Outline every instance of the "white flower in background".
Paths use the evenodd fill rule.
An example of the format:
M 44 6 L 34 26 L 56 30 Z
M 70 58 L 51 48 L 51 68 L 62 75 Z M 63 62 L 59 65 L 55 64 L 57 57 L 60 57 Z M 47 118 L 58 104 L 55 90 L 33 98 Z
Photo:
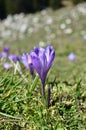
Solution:
M 78 11 L 84 15 L 86 15 L 86 5 L 80 6 L 82 5 L 78 5 L 77 7 Z
M 46 24 L 52 24 L 53 20 L 50 16 L 49 18 L 46 19 Z
M 12 33 L 11 30 L 5 30 L 1 32 L 2 39 L 3 38 L 9 38 L 10 37 Z
M 65 29 L 66 27 L 66 26 L 63 22 L 60 26 L 61 29 Z
M 64 30 L 64 33 L 67 34 L 71 34 L 72 33 L 72 29 L 70 28 L 68 28 Z
M 34 34 L 32 33 L 41 33 L 41 31 L 45 32 L 45 39 L 43 40 L 49 40 L 49 36 L 51 38 L 50 40 L 54 39 L 54 35 L 51 34 L 54 33 L 60 36 L 62 35 L 62 31 L 64 31 L 65 34 L 71 34 L 73 30 L 73 29 L 75 26 L 75 31 L 80 33 L 82 37 L 86 34 L 86 31 L 82 29 L 85 29 L 85 22 L 86 8 L 86 4 L 84 3 L 85 4 L 80 4 L 71 9 L 67 10 L 61 10 L 54 12 L 54 11 L 50 9 L 42 10 L 42 11 L 35 14 L 30 14 L 26 15 L 23 13 L 12 15 L 8 15 L 8 17 L 0 22 L 0 39 L 7 42 L 12 42 L 12 41 L 20 39 L 20 40 L 32 35 Z M 64 11 L 61 13 L 59 13 L 59 11 Z M 38 37 L 39 41 L 37 42 L 40 42 L 40 37 L 39 39 Z M 71 27 L 68 26 L 71 24 Z M 1 45 L 3 43 L 1 42 L 0 42 Z M 75 35 L 75 34 L 76 33 L 72 34 Z M 73 24 L 74 26 L 72 26 Z M 81 18 L 83 19 L 80 19 Z
M 48 10 L 42 10 L 41 13 L 42 15 L 46 15 L 47 11 Z
M 29 28 L 28 29 L 28 33 L 33 33 L 34 31 L 35 30 L 31 27 Z
M 20 28 L 20 32 L 22 33 L 26 33 L 25 32 L 27 28 L 27 24 L 22 24 Z
M 45 26 L 44 29 L 48 34 L 49 32 L 50 34 L 51 30 L 49 26 Z
M 39 44 L 39 46 L 44 47 L 45 46 L 45 42 L 44 41 L 40 41 Z
M 3 22 L 4 26 L 7 27 L 8 27 L 12 24 L 13 20 L 13 16 L 12 15 L 8 15 L 8 16 Z
M 34 17 L 32 21 L 34 23 L 38 23 L 39 19 L 38 17 Z
M 66 24 L 71 24 L 71 19 L 67 19 L 65 20 Z
M 17 14 L 13 15 L 14 20 L 17 21 L 25 18 L 23 17 L 25 16 L 24 13 L 19 13 L 21 14 Z
M 0 45 L 2 45 L 4 43 L 1 39 L 0 41 Z
M 79 20 L 79 16 L 77 12 L 75 11 L 77 10 L 71 10 L 70 15 L 74 20 Z

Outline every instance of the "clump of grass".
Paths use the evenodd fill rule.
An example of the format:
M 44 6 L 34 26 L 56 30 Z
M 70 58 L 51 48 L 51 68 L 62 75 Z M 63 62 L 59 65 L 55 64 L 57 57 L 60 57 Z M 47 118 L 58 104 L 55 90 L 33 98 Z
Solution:
M 80 79 L 76 79 L 73 83 L 69 83 L 68 81 L 61 81 L 55 80 L 50 82 L 48 78 L 45 84 L 49 84 L 51 87 L 51 100 L 49 109 L 47 109 L 43 103 L 42 98 L 40 92 L 40 86 L 41 84 L 38 76 L 36 76 L 32 83 L 30 77 L 28 73 L 24 76 L 27 78 L 27 74 L 29 78 L 29 82 L 27 82 L 17 73 L 14 77 L 14 73 L 11 71 L 9 72 L 1 70 L 1 74 L 2 72 L 0 83 L 0 129 L 10 130 L 11 128 L 14 129 L 30 129 L 35 130 L 44 129 L 42 130 L 49 129 L 63 129 L 74 129 L 78 130 L 81 129 L 85 130 L 85 125 L 86 127 L 85 120 L 85 115 L 86 111 L 85 110 L 86 108 L 85 103 L 86 103 L 85 99 L 86 95 L 85 93 L 85 89 L 82 85 L 84 80 Z

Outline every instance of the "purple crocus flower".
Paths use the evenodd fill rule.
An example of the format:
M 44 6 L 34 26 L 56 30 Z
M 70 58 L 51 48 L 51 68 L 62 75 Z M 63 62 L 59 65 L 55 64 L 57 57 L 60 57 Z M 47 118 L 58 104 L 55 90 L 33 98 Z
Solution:
M 76 59 L 76 55 L 74 53 L 70 53 L 68 56 L 68 58 L 70 61 L 74 61 Z
M 34 74 L 34 69 L 32 64 L 31 61 L 30 55 L 27 53 L 25 54 L 23 54 L 21 58 L 22 62 L 23 63 L 25 67 L 30 69 L 30 72 L 33 76 Z
M 4 52 L 7 54 L 9 54 L 10 48 L 8 47 L 4 47 L 3 49 L 3 53 Z
M 45 99 L 45 82 L 47 74 L 53 62 L 55 56 L 55 52 L 53 47 L 51 46 L 47 46 L 45 49 L 40 47 L 35 47 L 33 51 L 30 53 L 31 59 L 31 61 L 35 70 L 36 70 L 39 75 L 40 78 L 42 82 L 42 94 L 44 97 Z
M 10 49 L 8 47 L 4 47 L 3 50 L 4 51 L 0 53 L 0 58 L 7 58 L 9 54 Z
M 3 66 L 6 70 L 10 70 L 11 69 L 11 65 L 9 63 L 5 62 L 3 65 Z
M 4 52 L 1 53 L 1 58 L 7 58 L 8 56 L 8 54 Z
M 16 55 L 17 54 L 13 54 L 9 56 L 10 61 L 16 63 L 16 62 L 21 60 L 20 56 Z
M 4 47 L 3 50 L 2 54 L 1 52 L 2 58 L 7 58 L 9 54 L 10 49 L 8 47 Z

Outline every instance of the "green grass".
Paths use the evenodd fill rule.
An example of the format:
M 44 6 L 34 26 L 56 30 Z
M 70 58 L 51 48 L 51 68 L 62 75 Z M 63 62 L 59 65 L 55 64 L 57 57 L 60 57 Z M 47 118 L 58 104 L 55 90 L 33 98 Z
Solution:
M 20 74 L 17 70 L 16 74 L 14 74 L 14 68 L 9 71 L 3 69 L 1 63 L 0 64 L 0 130 L 85 130 L 86 128 L 86 45 L 86 41 L 83 41 L 78 29 L 77 30 L 78 26 L 77 27 L 74 21 L 73 21 L 71 25 L 74 30 L 75 28 L 75 30 L 72 34 L 68 35 L 67 35 L 62 32 L 60 36 L 55 33 L 57 32 L 53 29 L 54 25 L 51 26 L 52 33 L 50 34 L 56 34 L 55 38 L 54 37 L 53 41 L 49 34 L 46 36 L 44 31 L 41 29 L 36 33 L 35 33 L 28 38 L 27 34 L 25 39 L 21 41 L 22 40 L 17 40 L 12 42 L 8 42 L 4 43 L 4 45 L 8 45 L 11 47 L 11 51 L 14 53 L 15 52 L 20 54 L 20 51 L 25 52 L 30 52 L 30 51 L 34 46 L 38 46 L 40 41 L 44 41 L 46 47 L 47 43 L 46 38 L 50 38 L 51 42 L 50 43 L 55 49 L 55 54 L 56 52 L 54 63 L 48 74 L 46 81 L 46 94 L 47 92 L 47 87 L 50 86 L 51 88 L 51 97 L 50 106 L 48 109 L 45 105 L 41 94 L 41 83 L 39 77 L 37 76 L 33 80 L 29 72 L 30 71 L 25 68 L 20 64 L 21 68 L 21 72 Z M 77 56 L 75 61 L 73 62 L 69 61 L 68 57 L 67 57 L 70 52 L 74 52 Z M 85 26 L 85 18 L 86 17 L 82 16 L 81 23 L 79 20 L 79 28 L 82 32 Z M 59 12 L 64 12 L 64 9 L 55 12 L 50 12 L 50 14 L 53 18 L 54 19 L 57 14 L 60 16 Z M 63 18 L 54 24 L 60 25 L 60 22 L 64 22 L 66 20 Z M 41 18 L 41 14 L 39 13 L 40 18 Z M 39 14 L 34 14 L 37 15 Z

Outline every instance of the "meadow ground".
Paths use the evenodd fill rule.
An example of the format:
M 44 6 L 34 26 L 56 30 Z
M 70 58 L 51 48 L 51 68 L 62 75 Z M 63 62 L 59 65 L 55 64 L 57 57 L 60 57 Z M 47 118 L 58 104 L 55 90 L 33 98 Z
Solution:
M 51 90 L 51 96 L 50 105 L 48 109 L 44 103 L 43 98 L 41 94 L 41 83 L 39 78 L 37 74 L 33 80 L 28 68 L 27 70 L 20 61 L 19 64 L 20 67 L 17 71 L 14 65 L 9 71 L 4 68 L 3 64 L 6 60 L 10 63 L 9 59 L 0 59 L 0 130 L 86 130 L 86 21 L 86 3 L 83 4 L 80 4 L 75 7 L 69 7 L 63 8 L 57 11 L 53 11 L 50 9 L 45 10 L 39 13 L 26 15 L 22 14 L 13 16 L 9 16 L 6 20 L 0 22 L 0 51 L 2 52 L 4 46 L 10 46 L 10 54 L 15 54 L 21 55 L 24 53 L 29 53 L 31 49 L 35 46 L 40 46 L 44 47 L 48 45 L 52 45 L 55 50 L 55 59 L 53 64 L 47 76 L 46 83 L 45 88 L 46 86 L 46 96 L 47 94 L 47 87 L 50 86 Z M 74 54 L 72 56 L 73 59 L 69 58 L 70 54 Z

